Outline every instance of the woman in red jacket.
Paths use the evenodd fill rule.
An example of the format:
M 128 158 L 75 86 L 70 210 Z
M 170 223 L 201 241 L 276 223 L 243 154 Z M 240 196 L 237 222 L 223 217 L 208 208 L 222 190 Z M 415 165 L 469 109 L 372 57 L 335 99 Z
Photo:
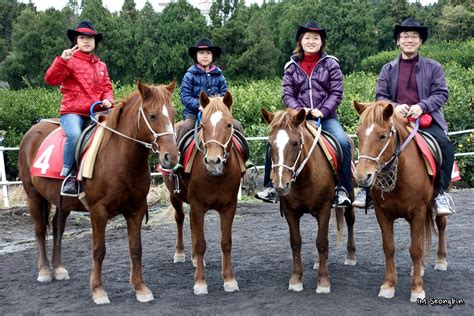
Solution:
M 66 177 L 61 190 L 61 195 L 77 196 L 78 190 L 74 169 L 75 159 L 75 147 L 83 128 L 89 117 L 89 106 L 100 99 L 106 108 L 110 108 L 114 101 L 111 81 L 106 66 L 93 52 L 103 37 L 101 33 L 97 33 L 92 23 L 88 21 L 81 21 L 74 30 L 68 28 L 67 35 L 73 47 L 63 51 L 61 55 L 55 58 L 45 75 L 45 81 L 51 85 L 59 85 L 62 96 L 60 112 L 60 122 L 67 138 L 64 150 L 64 164 L 60 175 Z

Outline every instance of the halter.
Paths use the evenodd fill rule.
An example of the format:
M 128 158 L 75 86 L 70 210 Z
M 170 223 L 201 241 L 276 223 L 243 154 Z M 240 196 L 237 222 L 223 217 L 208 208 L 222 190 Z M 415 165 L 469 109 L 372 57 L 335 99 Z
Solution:
M 204 153 L 205 157 L 207 157 L 207 145 L 210 143 L 215 143 L 221 146 L 222 147 L 224 152 L 223 162 L 224 164 L 227 160 L 233 147 L 233 142 L 231 147 L 228 151 L 227 148 L 228 146 L 233 137 L 234 133 L 234 128 L 232 124 L 231 126 L 231 132 L 227 140 L 223 145 L 222 143 L 218 141 L 213 139 L 209 140 L 206 142 L 204 139 L 204 132 L 202 135 L 202 141 L 203 145 L 206 150 Z
M 359 160 L 364 158 L 376 162 L 378 167 L 376 171 L 376 173 L 378 173 L 387 165 L 393 160 L 396 154 L 396 151 L 393 155 L 392 158 L 383 164 L 380 164 L 379 160 L 388 147 L 389 144 L 391 140 L 393 134 L 396 134 L 398 140 L 398 136 L 394 123 L 392 122 L 389 136 L 384 146 L 380 152 L 377 157 L 373 157 L 365 155 L 359 155 Z
M 170 132 L 156 133 L 151 126 L 145 115 L 143 108 L 143 102 L 140 106 L 137 117 L 138 125 L 139 126 L 140 117 L 144 117 L 143 118 L 148 128 L 153 135 L 154 139 L 152 143 L 148 143 L 128 136 L 111 128 L 95 119 L 94 114 L 94 109 L 96 105 L 100 105 L 102 104 L 101 100 L 93 104 L 90 108 L 90 117 L 92 121 L 106 129 L 114 133 L 130 140 L 134 141 L 143 145 L 154 153 L 159 154 L 159 146 L 157 142 L 158 138 L 162 136 L 168 135 L 172 135 L 175 137 L 174 131 Z
M 304 159 L 296 171 L 295 170 L 297 164 L 301 156 L 303 151 L 304 141 L 303 129 L 301 126 L 299 129 L 300 139 L 301 143 L 299 151 L 294 163 L 292 167 L 287 166 L 289 165 L 283 164 L 274 164 L 272 159 L 272 169 L 276 168 L 277 167 L 282 167 L 288 169 L 292 174 L 292 182 L 295 182 L 297 177 L 301 172 L 311 156 L 312 153 L 315 147 L 319 140 L 321 132 L 321 128 L 320 117 L 318 120 L 318 127 L 317 134 L 314 139 L 311 147 L 306 158 Z

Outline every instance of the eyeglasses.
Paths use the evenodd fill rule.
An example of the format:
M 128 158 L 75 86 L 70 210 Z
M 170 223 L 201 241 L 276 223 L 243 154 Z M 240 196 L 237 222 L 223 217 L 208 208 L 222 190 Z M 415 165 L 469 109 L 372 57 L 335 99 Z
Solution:
M 400 37 L 399 38 L 403 40 L 407 40 L 409 39 L 416 40 L 420 38 L 420 36 L 418 35 L 400 35 Z

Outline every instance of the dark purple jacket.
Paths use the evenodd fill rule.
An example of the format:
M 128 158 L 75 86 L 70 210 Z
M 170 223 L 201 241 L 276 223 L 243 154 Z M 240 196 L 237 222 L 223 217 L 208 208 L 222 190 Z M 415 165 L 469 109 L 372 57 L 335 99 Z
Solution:
M 282 98 L 286 107 L 296 109 L 306 108 L 311 109 L 319 109 L 323 114 L 325 118 L 336 117 L 336 110 L 342 100 L 343 88 L 343 76 L 337 58 L 323 53 L 323 54 L 309 77 L 300 66 L 300 62 L 297 56 L 293 55 L 285 66 L 283 80 L 283 93 Z
M 416 79 L 420 100 L 418 103 L 424 113 L 430 113 L 433 118 L 446 133 L 448 128 L 443 112 L 443 105 L 447 102 L 449 94 L 447 87 L 443 70 L 441 65 L 437 62 L 433 60 L 419 56 L 418 62 L 416 65 Z M 376 95 L 376 100 L 391 100 L 398 104 L 396 95 L 399 69 L 399 62 L 401 55 L 390 62 L 384 65 L 380 73 L 377 84 Z

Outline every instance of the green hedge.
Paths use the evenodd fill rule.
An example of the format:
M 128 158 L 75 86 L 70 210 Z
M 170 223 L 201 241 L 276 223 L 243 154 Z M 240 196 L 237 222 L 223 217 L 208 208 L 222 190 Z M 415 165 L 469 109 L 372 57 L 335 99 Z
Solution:
M 17 146 L 23 134 L 40 118 L 57 116 L 60 99 L 60 95 L 57 89 L 52 90 L 36 88 L 30 88 L 18 91 L 0 90 L 0 130 L 7 130 L 5 145 L 13 147 Z M 262 107 L 274 111 L 284 108 L 281 99 L 281 78 L 276 78 L 271 80 L 257 81 L 243 81 L 230 83 L 230 89 L 234 99 L 233 114 L 243 125 L 247 136 L 264 136 L 268 133 L 266 125 L 261 118 L 260 111 Z M 474 128 L 473 99 L 474 68 L 465 68 L 459 64 L 451 62 L 444 65 L 448 85 L 450 92 L 450 98 L 445 108 L 445 112 L 449 127 L 453 131 Z M 353 134 L 358 123 L 358 117 L 352 105 L 353 101 L 370 101 L 374 98 L 377 75 L 369 72 L 357 72 L 345 76 L 344 83 L 344 97 L 338 112 L 341 122 L 348 133 Z M 474 187 L 474 159 L 470 157 L 457 159 L 463 174 L 463 185 Z M 473 134 L 453 137 L 457 152 L 474 152 L 474 147 L 472 143 Z M 254 140 L 251 144 L 251 161 L 259 165 L 263 164 L 265 142 Z M 7 152 L 7 167 L 10 179 L 16 178 L 17 174 L 16 162 L 17 158 L 16 152 Z M 134 85 L 114 86 L 117 101 L 135 90 Z M 181 119 L 182 105 L 179 100 L 177 88 L 173 96 L 173 102 L 179 114 L 178 119 Z

